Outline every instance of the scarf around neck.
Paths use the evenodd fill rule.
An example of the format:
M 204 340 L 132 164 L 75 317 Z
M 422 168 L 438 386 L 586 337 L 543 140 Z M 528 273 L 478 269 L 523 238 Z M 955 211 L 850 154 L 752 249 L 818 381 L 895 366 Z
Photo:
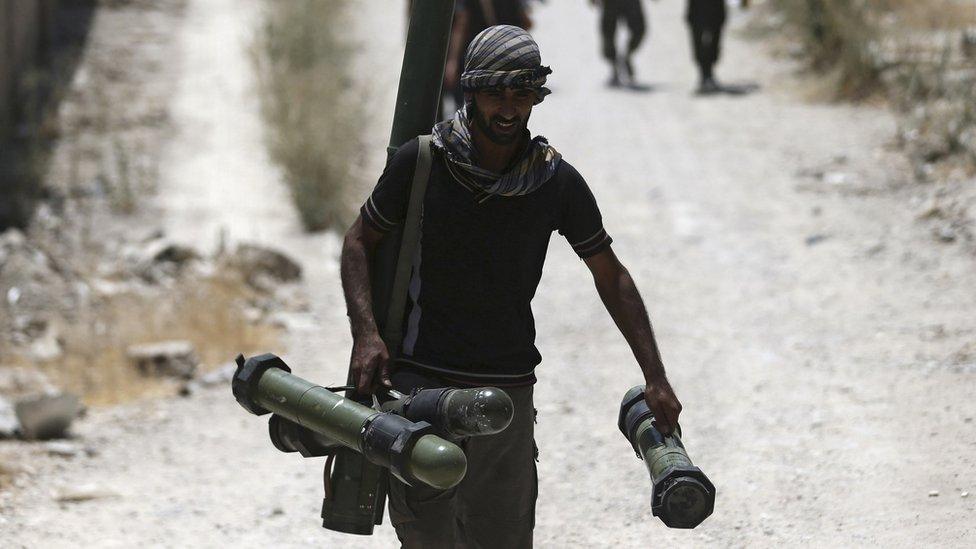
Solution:
M 501 174 L 475 166 L 476 154 L 472 140 L 466 104 L 457 111 L 454 118 L 437 123 L 432 130 L 432 142 L 434 147 L 443 151 L 448 169 L 456 180 L 475 194 L 477 202 L 484 202 L 494 195 L 505 197 L 526 195 L 542 187 L 555 173 L 561 160 L 561 154 L 550 145 L 545 137 L 537 136 L 528 141 L 527 145 L 517 154 L 517 159 Z

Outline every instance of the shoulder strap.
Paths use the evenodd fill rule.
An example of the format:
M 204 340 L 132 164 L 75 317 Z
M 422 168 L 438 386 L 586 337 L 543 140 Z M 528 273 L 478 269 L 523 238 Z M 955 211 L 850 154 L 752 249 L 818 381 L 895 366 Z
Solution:
M 395 271 L 389 306 L 383 335 L 392 359 L 396 357 L 399 353 L 403 335 L 403 321 L 413 260 L 419 242 L 421 219 L 424 198 L 432 164 L 431 135 L 419 136 L 418 155 L 409 199 Z

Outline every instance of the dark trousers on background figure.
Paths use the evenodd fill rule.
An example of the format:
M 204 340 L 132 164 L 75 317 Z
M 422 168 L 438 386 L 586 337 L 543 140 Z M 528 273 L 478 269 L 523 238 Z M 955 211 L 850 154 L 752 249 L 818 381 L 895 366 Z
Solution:
M 600 26 L 602 41 L 603 56 L 610 62 L 613 72 L 613 81 L 619 80 L 619 69 L 623 69 L 627 76 L 632 78 L 633 70 L 630 57 L 640 46 L 646 31 L 646 23 L 641 0 L 603 0 Z M 616 32 L 618 24 L 622 19 L 626 25 L 629 33 L 625 55 L 618 58 L 616 43 Z
M 699 69 L 702 84 L 714 83 L 714 67 L 720 57 L 721 37 L 726 18 L 725 0 L 689 0 L 689 6 L 687 18 L 691 33 L 692 46 L 695 59 Z
M 507 429 L 495 435 L 470 438 L 462 443 L 468 462 L 467 474 L 459 485 L 445 492 L 422 486 L 407 486 L 391 476 L 390 482 L 389 503 L 390 518 L 403 548 L 528 549 L 532 546 L 537 487 L 537 476 L 535 464 L 533 388 L 529 386 L 505 389 L 513 401 L 515 413 L 512 422 Z

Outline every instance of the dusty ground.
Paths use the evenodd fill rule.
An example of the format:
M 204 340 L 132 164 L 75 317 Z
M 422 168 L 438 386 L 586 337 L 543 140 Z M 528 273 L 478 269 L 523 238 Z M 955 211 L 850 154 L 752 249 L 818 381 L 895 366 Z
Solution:
M 647 474 L 615 428 L 618 398 L 641 379 L 626 347 L 589 285 L 587 271 L 557 234 L 535 306 L 543 363 L 537 392 L 541 481 L 536 541 L 541 547 L 751 546 L 966 546 L 975 543 L 976 496 L 961 497 L 976 490 L 976 402 L 972 397 L 976 371 L 976 268 L 964 246 L 938 242 L 920 220 L 904 162 L 889 146 L 896 122 L 882 110 L 807 104 L 797 99 L 791 68 L 766 57 L 758 46 L 731 36 L 719 75 L 760 84 L 761 92 L 745 97 L 696 98 L 680 2 L 649 4 L 652 34 L 638 61 L 638 72 L 654 91 L 639 93 L 604 88 L 605 68 L 597 55 L 595 15 L 583 2 L 550 2 L 538 10 L 536 35 L 553 73 L 553 95 L 533 114 L 532 127 L 549 138 L 591 183 L 620 256 L 630 268 L 650 308 L 673 383 L 686 408 L 682 417 L 687 448 L 719 489 L 715 514 L 695 531 L 670 531 L 649 515 Z M 0 528 L 8 546 L 267 546 L 390 547 L 396 542 L 388 523 L 371 538 L 345 537 L 319 529 L 320 463 L 278 453 L 266 440 L 265 420 L 246 415 L 223 387 L 182 400 L 158 400 L 92 412 L 75 430 L 93 454 L 57 459 L 32 446 L 24 484 L 1 499 Z M 349 342 L 337 274 L 338 238 L 300 234 L 262 149 L 244 49 L 259 3 L 197 0 L 189 3 L 181 32 L 180 85 L 172 104 L 177 132 L 161 172 L 161 213 L 179 237 L 206 245 L 224 225 L 229 238 L 267 239 L 303 258 L 313 311 L 295 318 L 288 349 L 277 349 L 301 376 L 327 383 L 342 380 Z M 374 172 L 381 168 L 402 47 L 402 13 L 375 2 L 361 5 L 362 73 L 370 78 L 376 118 L 369 129 Z M 54 503 L 60 489 L 89 484 L 110 496 L 80 503 Z

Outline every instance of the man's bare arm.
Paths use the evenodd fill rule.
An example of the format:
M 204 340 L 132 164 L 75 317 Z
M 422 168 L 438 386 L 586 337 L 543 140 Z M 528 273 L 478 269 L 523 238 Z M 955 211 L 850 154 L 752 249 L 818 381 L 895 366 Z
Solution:
M 370 394 L 380 386 L 392 387 L 389 377 L 389 353 L 379 333 L 372 309 L 371 280 L 370 266 L 376 246 L 382 238 L 383 234 L 371 228 L 359 216 L 347 232 L 344 239 L 341 257 L 340 272 L 353 339 L 353 345 L 350 363 L 350 371 L 358 392 L 362 394 Z
M 668 381 L 646 309 L 634 282 L 628 271 L 620 262 L 612 250 L 608 249 L 584 260 L 592 274 L 597 290 L 610 315 L 630 346 L 643 373 L 646 382 L 645 399 L 655 415 L 659 429 L 665 434 L 669 434 L 678 424 L 678 417 L 682 408 Z

